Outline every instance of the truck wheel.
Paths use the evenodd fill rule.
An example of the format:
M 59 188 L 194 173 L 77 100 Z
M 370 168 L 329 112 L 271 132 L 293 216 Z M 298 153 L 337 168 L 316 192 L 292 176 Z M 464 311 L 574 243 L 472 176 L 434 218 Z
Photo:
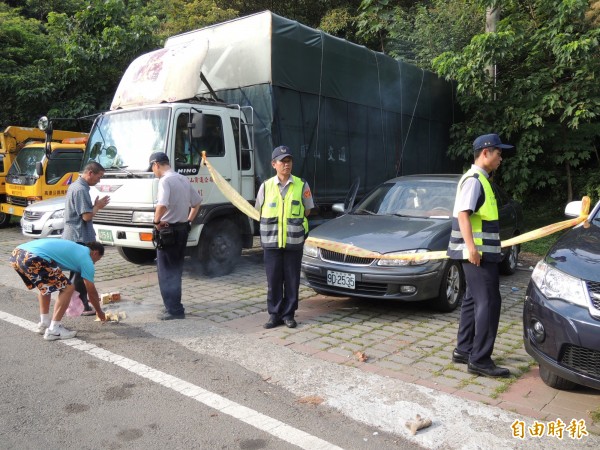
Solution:
M 156 251 L 154 250 L 143 249 L 122 247 L 118 246 L 117 249 L 122 258 L 131 263 L 143 265 L 152 263 L 156 258 Z
M 499 269 L 501 274 L 506 275 L 511 275 L 515 273 L 517 269 L 518 261 L 518 257 L 520 250 L 519 245 L 514 245 L 510 247 L 509 252 L 505 256 L 500 263 Z
M 577 384 L 569 380 L 563 378 L 553 373 L 544 366 L 540 365 L 539 368 L 539 373 L 541 378 L 544 383 L 550 387 L 561 390 L 567 390 L 574 389 L 577 385 Z
M 0 228 L 4 228 L 8 226 L 10 223 L 12 215 L 4 213 L 0 212 Z
M 230 220 L 226 219 L 220 219 L 212 222 L 206 225 L 202 231 L 198 248 L 198 258 L 201 265 L 203 274 L 212 277 L 221 276 L 231 273 L 240 258 L 242 249 L 242 242 L 240 233 L 237 226 Z
M 444 312 L 450 312 L 456 309 L 464 295 L 466 285 L 464 276 L 460 262 L 456 261 L 450 261 L 444 271 L 437 299 L 434 300 L 434 305 L 437 310 Z

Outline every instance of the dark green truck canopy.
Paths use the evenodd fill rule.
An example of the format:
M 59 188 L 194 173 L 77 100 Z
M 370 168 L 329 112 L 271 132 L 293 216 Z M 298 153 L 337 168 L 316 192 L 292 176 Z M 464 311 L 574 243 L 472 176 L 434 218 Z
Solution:
M 449 138 L 449 129 L 453 122 L 456 107 L 452 85 L 430 72 L 266 11 L 170 38 L 164 48 L 193 42 L 206 51 L 201 70 L 217 94 L 226 102 L 252 106 L 255 112 L 256 158 L 256 173 L 261 181 L 275 174 L 269 162 L 272 148 L 284 144 L 291 148 L 294 158 L 294 174 L 308 180 L 318 203 L 342 202 L 354 178 L 360 177 L 362 194 L 382 182 L 399 174 L 460 172 L 460 166 L 446 156 Z M 199 81 L 197 93 L 205 96 L 209 89 Z

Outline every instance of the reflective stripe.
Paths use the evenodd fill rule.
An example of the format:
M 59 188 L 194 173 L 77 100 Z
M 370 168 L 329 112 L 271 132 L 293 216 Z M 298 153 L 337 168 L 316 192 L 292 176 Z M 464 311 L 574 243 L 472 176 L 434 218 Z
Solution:
M 491 253 L 497 253 L 501 251 L 501 246 L 481 245 L 477 245 L 476 247 L 478 251 L 482 252 Z M 448 250 L 458 251 L 462 251 L 467 250 L 466 243 L 449 243 Z
M 474 232 L 472 233 L 473 237 L 483 239 L 498 240 L 501 238 L 500 237 L 499 233 Z M 461 232 L 457 230 L 452 230 L 451 235 L 452 238 L 461 239 L 463 238 Z

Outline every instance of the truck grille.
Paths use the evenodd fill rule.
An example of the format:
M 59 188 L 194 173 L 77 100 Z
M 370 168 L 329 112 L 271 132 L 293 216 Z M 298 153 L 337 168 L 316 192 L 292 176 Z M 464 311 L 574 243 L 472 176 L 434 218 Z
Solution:
M 598 351 L 573 345 L 567 344 L 565 346 L 563 354 L 560 362 L 564 365 L 580 373 L 585 374 L 596 379 L 600 379 L 600 352 Z
M 26 209 L 24 211 L 24 220 L 33 221 L 35 221 L 39 219 L 43 216 L 44 212 L 33 212 Z
M 105 208 L 98 211 L 94 216 L 93 220 L 95 224 L 118 225 L 132 225 L 133 210 L 108 210 Z
M 345 264 L 352 265 L 356 265 L 367 266 L 373 263 L 374 259 L 370 258 L 358 257 L 332 251 L 324 249 L 321 249 L 321 258 L 326 261 Z
M 587 285 L 589 294 L 592 302 L 592 305 L 598 310 L 600 310 L 600 282 L 587 281 Z
M 28 206 L 27 200 L 25 197 L 11 196 L 7 196 L 7 202 L 11 204 L 16 206 L 20 206 L 24 207 Z

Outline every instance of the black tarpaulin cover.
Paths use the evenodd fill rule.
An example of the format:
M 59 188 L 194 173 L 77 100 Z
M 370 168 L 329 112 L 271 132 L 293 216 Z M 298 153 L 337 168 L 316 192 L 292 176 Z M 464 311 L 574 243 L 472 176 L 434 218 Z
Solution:
M 267 11 L 170 38 L 164 47 L 180 45 L 185 42 L 203 40 L 208 42 L 208 50 L 201 70 L 223 101 L 253 107 L 255 112 L 256 156 L 256 175 L 262 180 L 274 174 L 270 161 L 271 150 L 278 145 L 285 144 L 291 148 L 294 156 L 294 173 L 308 180 L 318 203 L 342 202 L 354 178 L 360 177 L 362 194 L 389 178 L 402 174 L 457 172 L 461 168 L 446 156 L 450 126 L 454 121 L 455 105 L 452 85 L 439 78 L 434 74 Z M 204 95 L 209 91 L 201 82 L 198 94 Z

